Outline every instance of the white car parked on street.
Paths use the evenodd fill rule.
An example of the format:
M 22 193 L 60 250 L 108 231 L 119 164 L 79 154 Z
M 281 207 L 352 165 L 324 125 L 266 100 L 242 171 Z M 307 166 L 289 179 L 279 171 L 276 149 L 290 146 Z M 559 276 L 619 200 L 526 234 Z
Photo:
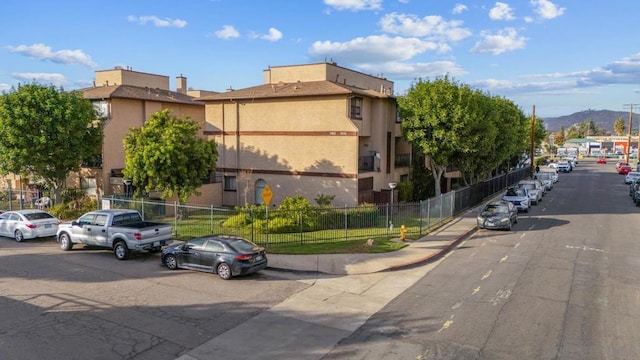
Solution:
M 28 209 L 24 210 L 8 211 L 0 214 L 0 236 L 4 236 L 14 238 L 18 243 L 26 239 L 31 239 L 39 237 L 51 237 L 55 236 L 61 221 L 57 218 L 45 211 L 34 209 Z
M 536 205 L 542 200 L 543 194 L 543 188 L 540 188 L 537 180 L 521 180 L 518 184 L 519 188 L 526 188 L 531 203 Z

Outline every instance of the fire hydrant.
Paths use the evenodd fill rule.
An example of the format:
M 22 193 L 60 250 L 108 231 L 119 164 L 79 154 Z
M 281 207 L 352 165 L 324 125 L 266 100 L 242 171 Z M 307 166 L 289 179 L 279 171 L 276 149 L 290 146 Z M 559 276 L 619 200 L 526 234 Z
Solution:
M 405 225 L 401 225 L 400 230 L 400 239 L 401 241 L 405 241 L 406 237 L 406 230 L 407 232 Z

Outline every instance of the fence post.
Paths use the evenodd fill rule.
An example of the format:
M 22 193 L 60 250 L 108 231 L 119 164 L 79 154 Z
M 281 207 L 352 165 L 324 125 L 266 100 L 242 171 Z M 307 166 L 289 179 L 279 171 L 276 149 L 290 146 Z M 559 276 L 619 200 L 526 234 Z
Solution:
M 143 196 L 141 199 L 141 208 L 142 218 L 145 219 L 146 219 L 145 215 L 144 198 Z
M 174 201 L 174 223 L 175 235 L 178 236 L 178 211 L 177 202 Z
M 422 235 L 422 227 L 423 229 L 422 222 L 423 220 L 422 215 L 422 200 L 419 200 L 419 234 Z
M 344 219 L 345 237 L 346 242 L 348 239 L 348 217 L 347 204 L 344 204 Z
M 215 233 L 214 228 L 214 208 L 212 204 L 210 206 L 210 229 L 211 233 Z
M 255 225 L 254 227 L 255 220 L 254 216 L 253 207 L 250 207 L 249 212 L 250 212 L 251 228 L 251 240 L 252 242 L 254 241 Z M 242 211 L 244 210 L 239 210 Z
M 450 216 L 454 216 L 453 215 L 455 211 L 455 205 L 456 191 L 454 190 L 452 190 L 451 200 L 450 209 Z
M 389 204 L 390 203 L 386 203 L 385 210 L 386 208 L 386 218 L 385 225 L 386 223 L 385 229 L 386 227 L 386 234 L 388 237 L 389 233 L 390 216 L 389 209 L 390 211 Z
M 442 205 L 443 201 L 442 198 L 442 194 L 440 194 L 440 211 L 437 212 L 440 213 L 440 218 L 438 219 L 438 223 L 439 225 L 442 221 Z
M 268 213 L 269 207 L 268 204 L 265 208 L 265 213 L 266 218 L 265 225 L 265 230 L 266 234 L 265 241 L 265 248 L 269 249 L 268 248 L 269 244 L 269 218 Z
M 299 221 L 300 227 L 299 225 L 300 235 L 300 243 L 302 246 L 303 242 L 303 217 L 302 210 L 300 210 L 299 213 Z
M 431 198 L 428 198 L 427 201 L 427 229 L 430 229 L 431 227 L 431 221 L 430 223 L 431 215 L 430 203 Z

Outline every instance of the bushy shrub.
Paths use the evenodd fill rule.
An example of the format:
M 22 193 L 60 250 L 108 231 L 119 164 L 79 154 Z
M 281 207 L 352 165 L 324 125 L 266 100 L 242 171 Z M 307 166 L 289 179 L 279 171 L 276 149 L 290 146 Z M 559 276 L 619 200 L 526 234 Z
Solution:
M 97 200 L 86 197 L 77 200 L 69 203 L 56 204 L 49 209 L 49 212 L 53 215 L 62 220 L 65 221 L 75 220 L 83 214 L 87 212 L 97 210 L 98 208 Z
M 243 211 L 229 217 L 225 221 L 221 222 L 223 227 L 232 228 L 241 228 L 251 224 L 251 218 L 249 212 Z
M 378 225 L 379 215 L 378 207 L 374 204 L 362 203 L 358 207 L 350 209 L 349 210 L 347 215 L 349 228 L 359 228 L 374 227 Z
M 407 202 L 412 200 L 414 188 L 413 183 L 408 181 L 403 181 L 397 184 L 398 191 L 398 200 L 401 202 Z

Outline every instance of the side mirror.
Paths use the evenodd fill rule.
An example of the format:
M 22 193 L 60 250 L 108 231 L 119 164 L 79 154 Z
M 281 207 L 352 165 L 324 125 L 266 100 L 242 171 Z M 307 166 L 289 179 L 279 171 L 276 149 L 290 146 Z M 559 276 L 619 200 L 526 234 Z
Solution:
M 75 220 L 71 222 L 71 225 L 74 226 L 80 226 L 80 223 L 76 220 Z

